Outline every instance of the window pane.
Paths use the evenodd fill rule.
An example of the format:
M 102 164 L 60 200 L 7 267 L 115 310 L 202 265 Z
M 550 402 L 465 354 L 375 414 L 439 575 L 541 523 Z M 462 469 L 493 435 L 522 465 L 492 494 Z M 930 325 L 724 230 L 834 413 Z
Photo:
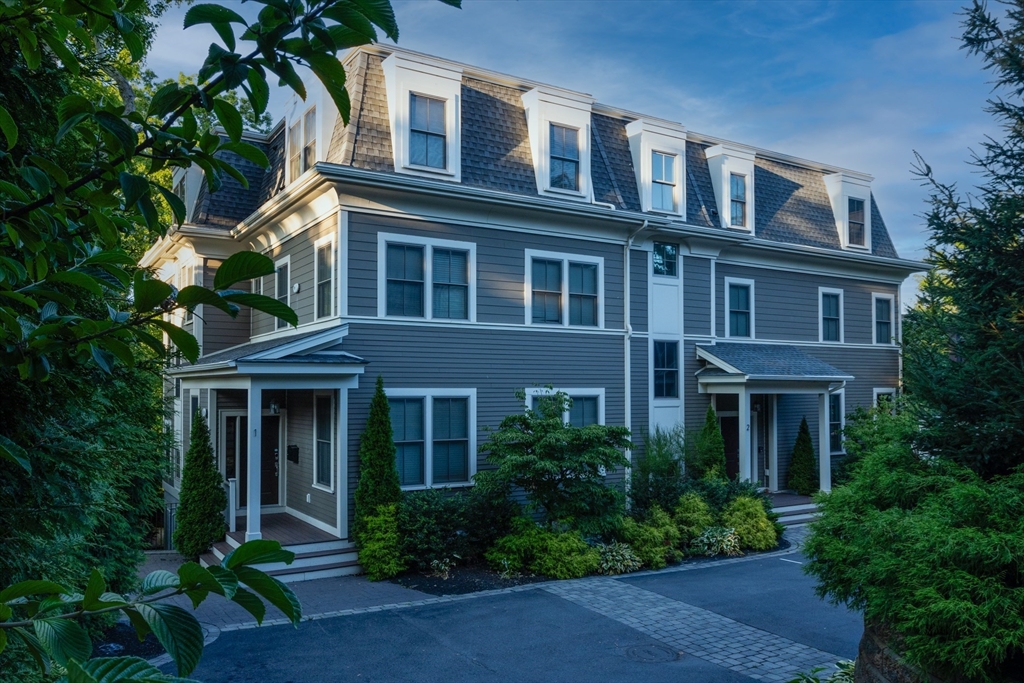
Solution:
M 445 141 L 444 137 L 430 134 L 427 138 L 427 144 L 426 165 L 435 168 L 445 168 Z
M 598 424 L 598 397 L 572 397 L 572 405 L 569 412 L 569 424 L 574 427 L 583 427 L 595 424 Z
M 730 297 L 730 309 L 737 311 L 749 311 L 749 287 L 742 285 L 730 285 L 729 293 Z
M 677 246 L 673 244 L 661 243 L 654 243 L 653 264 L 654 273 L 658 275 L 677 276 Z
M 316 423 L 316 439 L 330 441 L 332 430 L 332 399 L 328 396 L 316 396 L 316 411 L 315 417 Z
M 675 398 L 679 397 L 678 378 L 679 359 L 678 354 L 678 342 L 663 342 L 655 341 L 654 346 L 654 397 L 659 398 Z
M 316 140 L 316 108 L 312 107 L 305 115 L 304 120 L 304 141 L 307 145 Z
M 731 174 L 730 187 L 731 185 L 731 199 L 736 201 L 745 202 L 746 200 L 746 181 L 745 176 L 737 174 Z
M 427 134 L 413 131 L 410 136 L 410 163 L 416 165 L 427 166 Z
M 849 220 L 864 224 L 864 201 L 859 199 L 849 198 Z
M 821 303 L 822 309 L 822 335 L 823 341 L 840 341 L 840 298 L 838 294 L 823 294 Z
M 834 394 L 829 396 L 829 419 L 830 451 L 834 453 L 842 450 L 842 402 L 840 394 Z
M 429 116 L 428 131 L 443 135 L 445 132 L 445 102 L 441 100 L 432 98 L 428 98 L 429 106 Z
M 730 336 L 741 337 L 749 337 L 749 314 L 742 312 L 730 312 Z
M 850 244 L 861 246 L 865 246 L 865 204 L 864 200 L 853 198 L 848 198 L 848 240 Z
M 597 264 L 587 264 L 569 263 L 569 288 L 570 293 L 575 293 L 597 295 Z
M 423 458 L 423 443 L 407 443 L 405 444 L 396 444 L 396 462 L 401 486 L 424 485 Z
M 422 131 L 428 131 L 429 105 L 427 98 L 422 97 L 415 94 L 411 94 L 410 108 L 411 124 L 411 129 Z
M 445 398 L 433 400 L 433 483 L 444 483 L 468 480 L 468 398 Z
M 276 295 L 278 300 L 287 303 L 289 291 L 289 268 L 287 264 L 285 264 L 278 267 L 275 278 L 276 282 Z
M 399 399 L 389 400 L 393 434 L 396 447 L 396 462 L 401 485 L 420 485 L 424 483 L 423 453 L 424 449 L 423 440 L 423 399 Z

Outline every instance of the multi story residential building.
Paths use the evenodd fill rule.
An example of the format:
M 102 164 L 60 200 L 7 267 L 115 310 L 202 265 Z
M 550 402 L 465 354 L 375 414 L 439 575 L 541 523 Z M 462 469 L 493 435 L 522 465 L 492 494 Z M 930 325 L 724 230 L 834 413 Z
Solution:
M 328 95 L 311 83 L 307 101 L 292 100 L 285 117 L 269 134 L 248 136 L 272 159 L 269 171 L 232 156 L 249 181 L 248 190 L 231 179 L 211 194 L 198 168 L 176 174 L 175 189 L 186 201 L 189 216 L 148 252 L 142 263 L 176 284 L 211 283 L 218 264 L 237 250 L 254 250 L 274 258 L 277 272 L 252 283 L 254 289 L 290 305 L 300 317 L 298 327 L 247 309 L 234 319 L 202 305 L 181 321 L 200 341 L 202 357 L 168 372 L 177 405 L 173 428 L 179 444 L 166 490 L 174 496 L 194 410 L 209 416 L 221 469 L 233 481 L 234 542 L 274 533 L 311 554 L 346 550 L 358 473 L 358 449 L 376 376 L 386 380 L 403 489 L 468 486 L 485 461 L 486 429 L 523 407 L 513 394 L 522 387 L 530 397 L 554 387 L 574 398 L 567 420 L 579 426 L 594 422 L 628 426 L 642 458 L 642 436 L 657 427 L 699 429 L 709 403 L 715 405 L 726 442 L 729 474 L 783 491 L 798 424 L 806 417 L 819 455 L 821 488 L 830 489 L 832 460 L 844 452 L 840 434 L 846 413 L 896 393 L 900 379 L 900 283 L 923 265 L 898 258 L 865 174 L 694 133 L 682 125 L 600 104 L 589 95 L 399 49 L 367 46 L 344 56 L 353 111 L 346 126 Z M 350 571 L 350 564 L 309 561 L 308 577 Z M 608 472 L 609 484 L 621 484 L 628 472 Z

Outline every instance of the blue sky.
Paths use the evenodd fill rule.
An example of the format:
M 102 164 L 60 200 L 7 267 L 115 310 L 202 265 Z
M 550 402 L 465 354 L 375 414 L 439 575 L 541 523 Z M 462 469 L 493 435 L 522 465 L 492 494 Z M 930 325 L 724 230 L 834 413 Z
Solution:
M 915 149 L 923 155 L 940 179 L 968 188 L 979 182 L 967 160 L 984 135 L 999 135 L 998 128 L 983 110 L 991 89 L 978 61 L 958 49 L 960 3 L 937 0 L 918 2 L 847 1 L 681 2 L 594 0 L 465 0 L 461 11 L 431 0 L 393 0 L 401 31 L 400 46 L 592 94 L 603 103 L 680 122 L 691 130 L 873 174 L 874 192 L 900 255 L 920 259 L 926 237 L 921 214 L 927 194 L 910 170 Z M 181 31 L 182 8 L 165 16 L 147 65 L 162 76 L 196 72 L 214 35 L 203 26 Z M 256 6 L 230 2 L 242 12 Z

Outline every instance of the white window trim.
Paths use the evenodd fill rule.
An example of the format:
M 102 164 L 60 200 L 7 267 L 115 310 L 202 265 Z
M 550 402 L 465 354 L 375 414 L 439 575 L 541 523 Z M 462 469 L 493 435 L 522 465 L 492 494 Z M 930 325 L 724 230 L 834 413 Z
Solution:
M 755 152 L 751 149 L 729 144 L 720 144 L 708 148 L 705 152 L 708 163 L 722 227 L 752 233 L 756 224 Z M 746 225 L 733 225 L 731 221 L 731 178 L 733 174 L 745 176 L 746 204 Z
M 683 381 L 683 369 L 684 364 L 683 355 L 684 344 L 681 338 L 666 338 L 660 335 L 651 335 L 649 349 L 649 368 L 650 398 L 652 402 L 656 402 L 660 405 L 680 404 L 683 399 L 684 390 Z M 655 345 L 659 343 L 665 343 L 676 344 L 677 360 L 678 365 L 676 369 L 677 375 L 677 387 L 679 394 L 675 396 L 655 396 L 655 387 L 654 376 L 657 369 L 655 365 Z
M 732 277 L 724 277 L 723 306 L 724 338 L 747 339 L 756 340 L 755 323 L 756 318 L 755 313 L 755 281 L 751 279 L 738 278 Z M 733 337 L 730 333 L 730 308 L 729 297 L 730 285 L 734 285 L 749 286 L 750 296 L 750 335 L 743 337 Z
M 840 404 L 840 429 L 845 431 L 846 420 L 845 387 L 830 393 L 830 401 L 832 396 L 839 396 Z M 830 454 L 837 455 L 845 454 L 845 438 L 841 433 L 840 440 L 840 450 L 831 450 L 831 443 L 830 446 Z M 829 425 L 831 437 L 831 419 Z
M 423 237 L 409 234 L 378 232 L 377 295 L 379 318 L 410 320 L 434 320 L 433 309 L 433 248 L 458 250 L 468 252 L 468 286 L 467 319 L 436 318 L 437 320 L 455 322 L 476 322 L 477 277 L 476 256 L 476 243 Z M 424 247 L 424 316 L 387 316 L 387 247 L 389 243 Z
M 642 210 L 669 216 L 685 216 L 686 206 L 686 128 L 670 122 L 645 119 L 639 119 L 630 123 L 626 126 L 640 197 Z M 653 207 L 653 152 L 674 156 L 673 170 L 675 182 L 674 198 L 675 210 L 657 209 Z
M 313 247 L 314 278 L 313 285 L 313 296 L 314 300 L 313 313 L 314 321 L 330 319 L 338 316 L 338 276 L 338 256 L 335 249 L 335 238 L 333 232 L 316 240 Z M 320 278 L 318 254 L 320 247 L 330 244 L 331 258 L 331 306 L 330 313 L 326 316 L 318 316 L 319 306 L 319 282 Z
M 873 388 L 873 400 L 872 407 L 878 407 L 878 398 L 882 395 L 892 395 L 894 401 L 897 396 L 897 389 L 893 387 L 877 388 Z
M 388 398 L 421 398 L 424 402 L 423 418 L 424 422 L 424 485 L 402 486 L 403 491 L 423 490 L 434 488 L 450 488 L 474 486 L 473 478 L 477 470 L 477 390 L 473 388 L 386 388 L 385 393 Z M 433 485 L 432 458 L 433 441 L 432 406 L 434 398 L 468 398 L 468 454 L 467 481 Z
M 287 255 L 274 261 L 274 284 L 273 299 L 278 300 L 278 274 L 279 268 L 283 265 L 287 265 L 288 279 L 288 284 L 286 288 L 287 295 L 287 299 L 284 303 L 290 307 L 291 305 L 292 284 L 293 280 L 292 277 L 293 273 L 290 264 L 290 255 Z M 284 321 L 278 318 L 274 318 L 274 331 L 288 329 L 288 323 L 279 324 Z
M 575 388 L 537 387 L 526 388 L 527 407 L 534 410 L 534 399 L 539 396 L 551 396 L 561 391 L 571 398 L 575 397 L 586 398 L 594 397 L 598 398 L 598 424 L 606 425 L 605 404 L 605 387 Z M 565 410 L 563 414 L 563 422 L 568 423 L 571 411 Z
M 526 112 L 529 142 L 534 163 L 538 191 L 540 195 L 554 196 L 591 202 L 593 198 L 593 189 L 591 179 L 591 113 L 593 97 L 547 86 L 538 86 L 523 94 L 521 99 Z M 550 187 L 550 133 L 552 124 L 578 130 L 579 168 L 578 187 L 576 191 Z
M 576 329 L 605 329 L 605 304 L 604 261 L 603 257 L 528 249 L 525 249 L 525 269 L 524 286 L 525 324 L 537 327 L 546 327 L 550 328 L 569 327 Z M 534 258 L 549 260 L 558 260 L 562 262 L 561 302 L 562 312 L 560 324 L 544 323 L 533 323 L 532 318 L 532 262 Z M 570 263 L 596 264 L 598 272 L 597 323 L 595 327 L 575 325 L 569 325 L 569 285 L 568 268 Z
M 896 308 L 895 297 L 893 294 L 886 294 L 873 292 L 871 296 L 872 322 L 871 334 L 872 344 L 880 346 L 895 346 L 897 335 L 895 315 Z M 889 320 L 891 336 L 889 342 L 879 342 L 876 337 L 877 333 L 877 324 L 876 300 L 883 299 L 890 301 L 890 313 Z
M 305 119 L 310 110 L 318 108 L 315 102 L 303 110 L 300 114 L 286 125 L 284 133 L 286 150 L 285 161 L 285 169 L 288 176 L 287 182 L 291 183 L 310 169 L 301 170 L 303 153 L 305 146 Z M 292 155 L 290 132 L 295 125 L 299 125 L 299 175 L 291 178 L 290 163 Z M 321 114 L 318 110 L 314 145 L 314 165 L 319 158 L 320 132 L 319 120 Z
M 336 431 L 337 425 L 333 423 L 336 417 L 336 399 L 333 391 L 318 390 L 314 391 L 312 445 L 312 488 L 333 494 L 335 490 L 336 478 L 337 444 Z M 330 486 L 325 486 L 317 482 L 317 471 L 318 463 L 317 444 L 316 403 L 317 397 L 328 397 L 331 403 L 330 412 L 332 423 L 330 432 L 331 444 L 330 450 L 331 454 L 330 463 Z
M 818 287 L 818 319 L 819 343 L 836 344 L 840 344 L 845 343 L 845 313 L 844 290 L 836 288 Z M 823 295 L 828 294 L 838 295 L 839 299 L 839 341 L 828 341 L 824 340 L 823 323 Z
M 872 176 L 853 172 L 838 172 L 823 177 L 833 211 L 839 239 L 843 249 L 862 252 L 872 252 L 872 195 L 871 188 Z M 862 200 L 865 206 L 865 245 L 849 244 L 849 202 L 850 198 Z

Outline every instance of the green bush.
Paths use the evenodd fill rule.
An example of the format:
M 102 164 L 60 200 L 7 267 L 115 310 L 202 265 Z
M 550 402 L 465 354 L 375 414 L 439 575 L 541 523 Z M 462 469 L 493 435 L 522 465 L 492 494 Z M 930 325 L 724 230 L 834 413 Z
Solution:
M 706 414 L 705 423 L 700 432 L 693 447 L 686 450 L 686 475 L 692 479 L 702 479 L 706 478 L 719 479 L 727 478 L 726 470 L 725 445 L 716 413 L 713 406 L 709 404 Z
M 708 503 L 697 492 L 691 492 L 681 495 L 674 510 L 674 521 L 680 534 L 681 542 L 684 546 L 700 535 L 708 528 L 715 525 L 715 515 Z
M 423 572 L 433 571 L 435 563 L 460 560 L 468 555 L 469 541 L 466 531 L 466 499 L 461 493 L 447 495 L 436 489 L 406 493 L 398 510 L 397 529 L 401 542 L 401 555 L 408 566 Z
M 714 514 L 720 514 L 733 499 L 742 496 L 750 497 L 760 500 L 766 511 L 770 513 L 773 505 L 771 496 L 753 482 L 747 481 L 707 478 L 696 480 L 688 480 L 684 487 L 684 493 L 695 493 L 707 502 Z
M 398 531 L 398 506 L 393 504 L 379 506 L 376 514 L 366 518 L 359 555 L 359 561 L 369 580 L 376 581 L 391 578 L 405 569 L 402 557 L 400 539 Z
M 762 550 L 767 550 L 776 546 L 778 542 L 775 527 L 769 519 L 760 501 L 746 496 L 742 496 L 734 499 L 726 508 L 722 515 L 722 524 L 726 527 L 734 529 L 739 539 L 740 547 L 745 549 Z
M 643 457 L 634 461 L 630 482 L 629 495 L 631 511 L 644 517 L 655 504 L 663 509 L 671 509 L 681 494 L 684 480 L 682 464 L 686 453 L 686 441 L 684 432 L 681 426 L 666 431 L 658 428 L 646 437 Z
M 644 565 L 651 569 L 660 569 L 670 562 L 676 562 L 682 557 L 677 548 L 680 538 L 680 533 L 671 517 L 659 507 L 653 507 L 645 522 L 639 522 L 632 518 L 625 518 L 619 531 L 623 542 L 627 543 Z
M 511 496 L 510 487 L 498 477 L 492 476 L 492 471 L 478 472 L 474 478 L 474 486 L 465 493 L 465 530 L 467 538 L 467 551 L 469 559 L 481 557 L 500 538 L 511 532 L 513 521 L 522 515 L 521 507 Z
M 390 417 L 390 410 L 382 378 L 378 376 L 374 395 L 371 401 L 367 423 L 360 440 L 360 465 L 359 478 L 355 494 L 355 511 L 352 530 L 357 545 L 361 545 L 360 537 L 370 516 L 374 516 L 382 505 L 400 504 L 402 497 L 396 462 L 396 454 Z
M 820 484 L 813 444 L 806 418 L 802 418 L 792 456 L 789 472 L 788 487 L 802 495 L 812 495 L 820 490 Z
M 195 561 L 213 545 L 225 536 L 225 513 L 228 502 L 224 487 L 224 479 L 218 470 L 210 439 L 210 433 L 205 419 L 198 410 L 192 417 L 189 448 L 183 466 L 180 499 L 173 539 L 175 547 L 185 558 Z
M 723 555 L 734 556 L 742 554 L 740 547 L 739 538 L 733 529 L 719 526 L 709 528 L 691 542 L 689 546 L 690 552 L 695 555 L 712 556 Z
M 578 531 L 555 532 L 539 527 L 529 519 L 519 518 L 513 522 L 513 532 L 499 539 L 493 548 L 484 555 L 493 568 L 504 573 L 516 573 L 529 571 L 558 579 L 578 578 L 596 572 L 600 564 L 600 555 L 598 550 L 587 545 Z
M 613 575 L 633 572 L 641 568 L 643 563 L 628 544 L 613 541 L 609 544 L 602 545 L 598 548 L 600 555 L 598 573 L 605 575 Z

